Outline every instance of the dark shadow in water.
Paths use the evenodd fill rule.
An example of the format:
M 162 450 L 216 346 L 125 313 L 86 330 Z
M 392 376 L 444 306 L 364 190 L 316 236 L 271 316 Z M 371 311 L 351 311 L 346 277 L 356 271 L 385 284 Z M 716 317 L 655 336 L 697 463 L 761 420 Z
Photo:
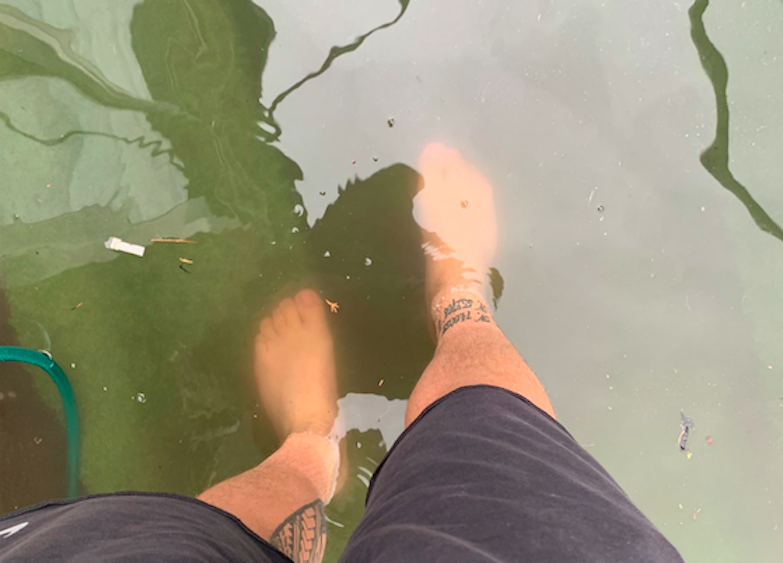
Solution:
M 712 84 L 715 94 L 717 108 L 717 124 L 715 141 L 701 154 L 701 161 L 706 170 L 725 188 L 735 195 L 744 205 L 760 229 L 783 241 L 783 230 L 764 210 L 755 200 L 750 193 L 733 175 L 729 167 L 729 136 L 730 114 L 727 97 L 727 89 L 729 74 L 724 58 L 708 37 L 704 23 L 703 16 L 709 4 L 709 0 L 696 0 L 689 11 L 691 26 L 691 36 L 700 58 L 701 63 Z
M 4 397 L 0 401 L 0 513 L 62 496 L 65 492 L 66 463 L 65 430 L 57 415 L 42 401 L 32 377 L 49 378 L 46 374 L 36 368 L 24 369 L 20 363 L 0 362 L 0 393 Z M 4 294 L 0 289 L 0 346 L 18 346 L 16 332 L 9 323 L 10 308 Z
M 421 232 L 412 215 L 412 199 L 421 187 L 421 177 L 409 167 L 398 164 L 380 171 L 367 179 L 348 183 L 335 204 L 328 208 L 322 220 L 312 228 L 307 245 L 311 267 L 317 285 L 329 299 L 340 304 L 339 314 L 333 316 L 335 335 L 338 346 L 338 369 L 342 391 L 376 393 L 395 398 L 407 398 L 422 371 L 432 357 L 434 346 L 429 333 L 430 322 L 424 289 L 425 258 L 421 248 Z

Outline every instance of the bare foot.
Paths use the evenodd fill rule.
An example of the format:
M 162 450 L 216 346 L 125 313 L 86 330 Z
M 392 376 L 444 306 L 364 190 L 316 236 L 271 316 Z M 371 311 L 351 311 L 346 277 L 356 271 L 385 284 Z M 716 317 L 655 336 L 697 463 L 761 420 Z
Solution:
M 459 288 L 470 290 L 486 297 L 489 270 L 495 257 L 497 242 L 497 226 L 491 185 L 477 169 L 465 161 L 458 151 L 433 142 L 425 148 L 420 158 L 419 169 L 424 181 L 424 187 L 416 197 L 414 214 L 424 234 L 425 250 L 433 259 L 427 261 L 427 293 L 431 304 L 442 292 Z
M 300 291 L 293 299 L 284 299 L 269 317 L 265 318 L 261 323 L 255 346 L 255 374 L 262 402 L 281 440 L 296 432 L 308 432 L 326 436 L 331 432 L 337 413 L 336 377 L 332 336 L 327 323 L 325 306 L 318 295 L 311 289 Z

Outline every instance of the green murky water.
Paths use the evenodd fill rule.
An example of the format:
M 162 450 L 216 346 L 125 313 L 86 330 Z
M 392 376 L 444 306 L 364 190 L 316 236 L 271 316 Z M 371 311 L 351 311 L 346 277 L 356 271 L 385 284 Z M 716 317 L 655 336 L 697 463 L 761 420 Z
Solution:
M 497 319 L 543 380 L 563 421 L 690 561 L 777 561 L 783 553 L 781 502 L 783 391 L 781 193 L 783 113 L 783 6 L 778 1 L 669 3 L 542 1 L 518 5 L 498 0 L 469 1 L 457 11 L 446 1 L 271 2 L 184 0 L 1 0 L 0 13 L 0 343 L 50 349 L 73 382 L 83 421 L 82 489 L 89 493 L 127 489 L 166 490 L 191 495 L 262 460 L 276 445 L 249 382 L 251 342 L 257 320 L 284 295 L 310 284 L 341 305 L 334 324 L 351 462 L 348 485 L 329 507 L 332 561 L 361 513 L 367 479 L 400 429 L 404 400 L 431 354 L 423 306 L 423 260 L 412 212 L 418 152 L 431 140 L 451 143 L 481 167 L 496 187 L 501 226 L 499 269 L 506 284 Z M 43 375 L 3 364 L 0 382 L 0 508 L 7 510 L 63 494 L 64 438 L 56 392 Z M 144 259 L 113 253 L 102 247 L 109 235 L 149 246 Z M 681 409 L 695 421 L 690 460 L 676 448 Z M 196 245 L 149 244 L 154 237 L 192 238 Z

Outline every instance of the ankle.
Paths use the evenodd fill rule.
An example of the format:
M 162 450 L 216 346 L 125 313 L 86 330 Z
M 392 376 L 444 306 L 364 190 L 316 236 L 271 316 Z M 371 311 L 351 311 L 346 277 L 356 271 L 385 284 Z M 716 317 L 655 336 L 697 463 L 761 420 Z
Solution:
M 468 286 L 456 286 L 438 292 L 432 301 L 431 312 L 436 334 L 436 340 L 439 341 L 445 336 L 453 331 L 462 330 L 468 327 L 481 328 L 497 328 L 492 315 L 491 310 L 485 298 L 478 290 Z
M 334 494 L 340 462 L 338 442 L 336 435 L 323 435 L 304 431 L 290 434 L 271 458 L 275 462 L 292 467 L 309 481 L 317 492 L 319 498 L 327 505 Z

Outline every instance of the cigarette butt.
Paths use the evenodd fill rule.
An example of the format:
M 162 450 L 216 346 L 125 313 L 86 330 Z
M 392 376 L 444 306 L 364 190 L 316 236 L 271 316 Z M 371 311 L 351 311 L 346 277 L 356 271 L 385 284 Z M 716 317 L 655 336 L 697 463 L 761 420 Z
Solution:
M 182 263 L 191 265 L 194 263 L 193 260 L 181 257 L 180 256 L 179 261 L 182 262 Z
M 103 244 L 107 249 L 143 257 L 145 252 L 145 247 L 143 246 L 126 242 L 116 237 L 111 237 Z
M 385 381 L 385 379 L 380 379 L 380 382 L 379 380 L 378 385 L 379 387 L 383 385 Z

